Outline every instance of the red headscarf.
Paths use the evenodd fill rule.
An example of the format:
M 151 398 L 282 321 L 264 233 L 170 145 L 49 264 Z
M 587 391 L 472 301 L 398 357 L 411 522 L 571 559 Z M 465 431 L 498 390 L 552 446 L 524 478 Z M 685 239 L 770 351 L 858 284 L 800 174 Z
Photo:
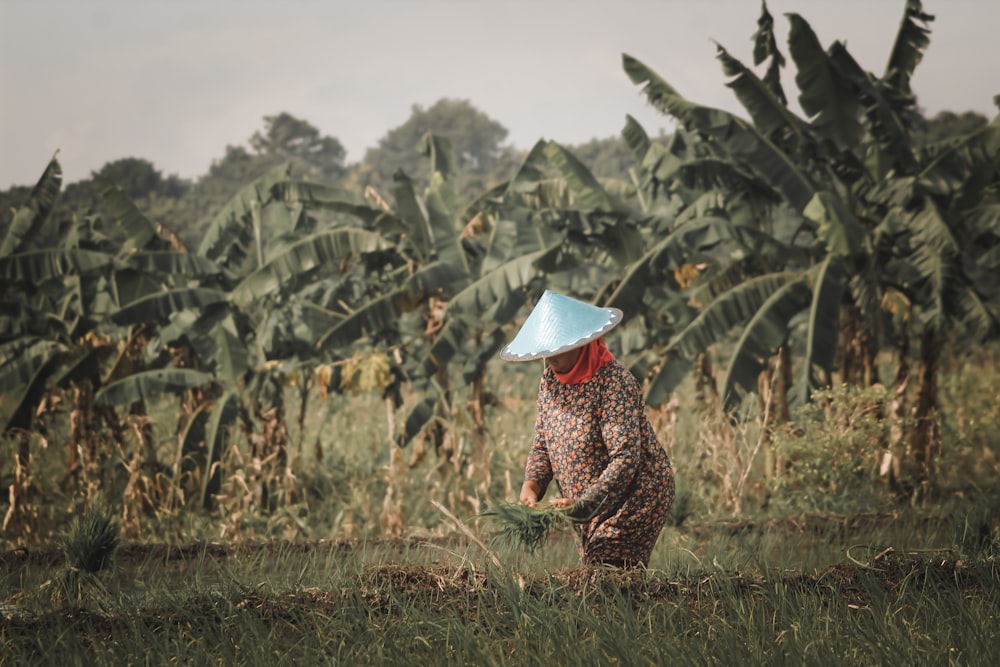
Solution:
M 582 346 L 580 354 L 574 366 L 568 371 L 564 373 L 553 371 L 558 381 L 564 384 L 580 384 L 590 379 L 605 365 L 614 359 L 602 338 L 598 338 Z

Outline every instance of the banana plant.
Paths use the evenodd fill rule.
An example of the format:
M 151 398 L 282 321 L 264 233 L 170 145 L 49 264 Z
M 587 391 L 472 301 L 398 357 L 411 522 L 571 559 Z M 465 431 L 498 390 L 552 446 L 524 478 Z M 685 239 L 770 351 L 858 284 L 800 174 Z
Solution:
M 134 335 L 117 345 L 120 333 L 107 316 L 135 292 L 150 288 L 148 282 L 138 279 L 128 263 L 130 253 L 161 246 L 156 230 L 135 213 L 134 208 L 111 184 L 97 182 L 108 202 L 111 221 L 117 224 L 127 252 L 100 231 L 101 220 L 91 217 L 52 221 L 51 211 L 61 188 L 61 169 L 54 157 L 12 222 L 0 252 L 0 304 L 0 392 L 14 395 L 11 411 L 3 416 L 3 433 L 23 433 L 44 429 L 54 393 L 67 392 L 73 395 L 72 415 L 87 415 L 88 427 L 83 428 L 75 421 L 67 442 L 67 480 L 79 479 L 114 454 L 110 441 L 125 449 L 127 433 L 123 416 L 94 404 L 95 397 L 118 377 L 112 374 L 126 368 L 130 374 L 140 348 Z M 131 401 L 129 410 L 134 418 L 144 415 L 143 401 Z M 148 446 L 149 428 L 141 424 L 136 431 Z M 105 434 L 104 447 L 96 445 Z M 23 508 L 23 497 L 16 505 Z
M 833 371 L 829 331 L 838 331 L 841 306 L 862 310 L 868 341 L 878 341 L 880 283 L 874 234 L 884 203 L 872 193 L 888 172 L 885 164 L 899 170 L 913 162 L 906 157 L 905 72 L 919 60 L 922 15 L 911 2 L 900 31 L 897 58 L 888 64 L 889 75 L 878 80 L 862 72 L 839 42 L 825 52 L 807 23 L 798 15 L 790 14 L 789 49 L 798 70 L 799 101 L 808 116 L 802 119 L 790 110 L 774 73 L 785 62 L 774 42 L 770 16 L 764 4 L 756 40 L 755 65 L 770 57 L 769 73 L 763 80 L 719 46 L 717 54 L 731 87 L 749 115 L 751 123 L 719 109 L 709 109 L 689 102 L 647 66 L 626 55 L 623 68 L 656 108 L 678 119 L 683 127 L 707 145 L 696 158 L 680 156 L 684 167 L 705 175 L 706 156 L 725 163 L 747 183 L 754 183 L 755 201 L 766 203 L 768 224 L 739 225 L 740 232 L 775 236 L 751 254 L 770 261 L 743 267 L 743 279 L 721 292 L 711 282 L 722 277 L 731 282 L 732 262 L 727 259 L 708 263 L 696 288 L 715 296 L 699 314 L 674 335 L 664 350 L 665 361 L 653 380 L 648 400 L 654 404 L 666 399 L 698 354 L 743 327 L 732 348 L 723 394 L 728 407 L 734 408 L 744 393 L 755 391 L 762 363 L 787 341 L 803 356 L 794 398 L 802 402 Z M 745 197 L 748 189 L 730 178 L 728 183 L 716 178 L 715 188 L 728 200 Z M 781 236 L 779 225 L 783 218 L 790 235 Z M 738 245 L 747 248 L 745 235 Z
M 24 203 L 17 211 L 0 250 L 0 299 L 3 315 L 3 325 L 0 329 L 0 393 L 19 392 L 13 409 L 4 422 L 3 432 L 18 429 L 31 430 L 31 418 L 60 375 L 89 353 L 87 334 L 93 332 L 98 318 L 94 312 L 101 300 L 97 294 L 117 260 L 103 249 L 93 249 L 84 245 L 68 243 L 48 228 L 50 215 L 61 188 L 61 167 L 54 156 Z M 67 239 L 79 237 L 67 234 Z
M 412 345 L 410 358 L 418 362 L 403 369 L 425 396 L 407 415 L 398 442 L 404 444 L 441 416 L 442 406 L 449 404 L 452 369 L 457 366 L 463 385 L 472 388 L 475 415 L 482 414 L 482 388 L 488 362 L 495 357 L 529 298 L 551 284 L 583 298 L 598 292 L 610 276 L 641 255 L 642 239 L 632 208 L 616 193 L 629 191 L 599 182 L 574 155 L 556 142 L 540 141 L 530 150 L 510 180 L 464 207 L 457 206 L 448 177 L 447 142 L 428 135 L 423 148 L 436 167 L 420 209 L 410 190 L 396 191 L 402 218 L 428 221 L 426 247 L 434 246 L 435 271 L 448 270 L 448 283 L 438 282 L 437 299 L 447 305 L 440 320 L 431 320 L 433 332 Z M 477 443 L 483 434 L 477 429 Z
M 907 333 L 917 339 L 920 371 L 913 398 L 918 420 L 906 444 L 916 457 L 918 482 L 923 485 L 933 482 L 934 460 L 940 447 L 937 383 L 942 351 L 948 341 L 963 350 L 996 338 L 1000 332 L 1000 295 L 995 285 L 1000 263 L 995 249 L 1000 237 L 1000 115 L 987 126 L 975 132 L 917 152 L 915 159 L 919 169 L 915 176 L 900 181 L 893 190 L 882 194 L 888 212 L 879 230 L 890 241 L 887 271 L 911 314 Z
M 723 343 L 731 347 L 723 392 L 729 409 L 735 408 L 743 394 L 755 391 L 764 361 L 789 344 L 801 361 L 791 398 L 799 403 L 830 378 L 839 355 L 844 381 L 876 382 L 879 345 L 922 331 L 923 368 L 934 370 L 944 331 L 960 331 L 966 340 L 979 341 L 996 335 L 995 291 L 987 277 L 996 266 L 995 253 L 981 251 L 997 237 L 995 209 L 997 152 L 995 122 L 971 136 L 952 139 L 946 146 L 918 147 L 911 138 L 917 105 L 909 81 L 929 42 L 929 17 L 918 0 L 909 0 L 883 76 L 864 71 L 841 42 L 824 49 L 805 20 L 791 13 L 788 43 L 805 118 L 790 112 L 776 73 L 785 62 L 773 39 L 773 22 L 764 5 L 755 40 L 755 64 L 772 59 L 763 80 L 719 46 L 717 55 L 751 121 L 689 102 L 653 71 L 630 56 L 624 56 L 623 67 L 654 107 L 675 118 L 698 145 L 697 153 L 655 146 L 637 126 L 627 127 L 625 135 L 651 172 L 649 198 L 676 197 L 682 169 L 700 174 L 695 190 L 720 197 L 726 205 L 750 191 L 746 185 L 735 187 L 734 172 L 759 195 L 776 194 L 777 198 L 759 215 L 728 222 L 744 236 L 732 234 L 706 255 L 697 235 L 688 244 L 670 237 L 683 231 L 676 214 L 687 209 L 672 199 L 658 210 L 668 211 L 667 234 L 625 278 L 611 300 L 637 308 L 632 285 L 693 260 L 700 262 L 697 280 L 686 293 L 701 302 L 694 317 L 673 330 L 646 400 L 654 404 L 664 401 L 688 371 L 696 356 Z M 911 304 L 918 326 L 897 332 L 882 306 L 900 294 Z M 735 263 L 720 250 L 746 247 L 746 229 L 775 238 L 750 254 L 756 261 Z M 707 180 L 715 160 L 726 163 L 730 179 Z M 935 402 L 918 391 L 918 411 L 933 418 Z M 924 381 L 933 390 L 933 370 Z
M 406 250 L 418 268 L 408 275 L 398 294 L 420 307 L 416 326 L 405 334 L 401 373 L 423 396 L 404 418 L 396 443 L 405 445 L 430 426 L 438 427 L 448 422 L 453 386 L 470 386 L 480 415 L 486 363 L 495 356 L 505 339 L 501 327 L 512 321 L 525 301 L 525 289 L 545 273 L 561 246 L 562 236 L 540 225 L 533 228 L 525 211 L 510 212 L 502 203 L 516 186 L 508 185 L 486 193 L 464 206 L 459 203 L 451 185 L 451 148 L 446 139 L 427 134 L 420 146 L 434 168 L 428 187 L 422 198 L 417 196 L 408 178 L 397 174 L 394 196 L 399 217 L 412 231 L 412 249 Z M 526 159 L 517 174 L 522 177 L 533 168 L 542 146 L 538 146 Z M 475 450 L 481 449 L 482 423 L 478 424 Z M 442 435 L 444 429 L 434 428 L 435 434 Z

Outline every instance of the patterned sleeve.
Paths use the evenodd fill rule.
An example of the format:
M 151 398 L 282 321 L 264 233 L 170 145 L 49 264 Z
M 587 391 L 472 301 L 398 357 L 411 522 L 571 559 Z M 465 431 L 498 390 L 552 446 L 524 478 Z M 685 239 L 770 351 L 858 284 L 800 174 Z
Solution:
M 525 474 L 525 479 L 536 482 L 540 488 L 539 501 L 544 494 L 553 477 L 552 469 L 542 427 L 543 403 L 544 387 L 539 388 L 536 410 L 536 419 L 532 447 L 528 455 Z
M 615 364 L 617 368 L 608 374 L 602 391 L 601 408 L 601 433 L 609 455 L 608 465 L 594 484 L 589 487 L 577 501 L 576 513 L 584 515 L 592 513 L 600 507 L 617 508 L 623 500 L 642 463 L 642 425 L 644 417 L 644 406 L 638 385 L 627 369 Z

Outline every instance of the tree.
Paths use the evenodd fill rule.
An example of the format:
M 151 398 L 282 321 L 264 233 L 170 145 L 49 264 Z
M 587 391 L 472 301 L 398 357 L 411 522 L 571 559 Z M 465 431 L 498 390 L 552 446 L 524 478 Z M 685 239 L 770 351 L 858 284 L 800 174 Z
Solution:
M 511 174 L 517 163 L 511 148 L 502 144 L 509 132 L 502 125 L 474 107 L 469 101 L 443 98 L 425 110 L 419 105 L 413 105 L 409 119 L 380 139 L 377 146 L 368 150 L 362 162 L 375 171 L 363 185 L 373 185 L 381 191 L 389 187 L 397 170 L 401 170 L 418 183 L 427 183 L 432 171 L 418 149 L 424 136 L 429 133 L 449 140 L 455 157 L 455 175 L 461 177 L 455 185 L 456 192 L 479 189 L 502 180 L 500 174 Z
M 104 164 L 95 174 L 102 176 L 120 187 L 130 199 L 135 201 L 155 195 L 160 195 L 177 199 L 182 196 L 186 190 L 186 185 L 182 180 L 175 176 L 165 179 L 160 171 L 149 161 L 141 158 L 124 158 Z
M 295 117 L 286 112 L 282 112 L 276 115 L 264 116 L 265 126 L 264 130 L 255 132 L 248 143 L 258 156 L 266 156 L 273 161 L 271 165 L 287 161 L 291 162 L 294 170 L 307 178 L 330 184 L 340 181 L 346 173 L 344 161 L 347 153 L 339 140 L 330 136 L 321 136 L 320 131 L 306 121 Z
M 35 429 L 44 432 L 50 395 L 63 391 L 72 392 L 74 422 L 67 443 L 67 485 L 76 480 L 87 493 L 93 492 L 88 476 L 110 458 L 126 453 L 129 430 L 113 410 L 94 409 L 101 391 L 146 365 L 142 355 L 146 329 L 141 325 L 125 334 L 122 347 L 113 346 L 111 337 L 121 333 L 108 326 L 107 316 L 121 301 L 157 287 L 140 269 L 150 253 L 162 251 L 168 244 L 115 184 L 95 174 L 94 182 L 124 243 L 114 243 L 99 231 L 94 216 L 73 216 L 70 221 L 51 221 L 61 185 L 61 169 L 54 157 L 10 226 L 0 251 L 0 299 L 5 305 L 0 325 L 0 393 L 17 392 L 18 396 L 0 431 L 6 435 L 19 433 L 21 458 L 28 462 L 27 437 Z M 136 473 L 140 462 L 156 464 L 148 454 L 152 447 L 143 398 L 152 395 L 148 385 L 138 399 L 126 400 L 139 442 L 131 459 Z M 27 499 L 26 488 L 11 488 L 22 508 Z
M 213 161 L 206 175 L 197 180 L 183 204 L 181 213 L 184 217 L 193 221 L 193 227 L 182 234 L 189 245 L 197 246 L 211 218 L 224 207 L 245 185 L 265 176 L 271 170 L 286 164 L 301 178 L 332 185 L 343 179 L 347 172 L 344 162 L 346 151 L 336 138 L 322 135 L 313 125 L 286 112 L 275 115 L 264 117 L 265 127 L 250 137 L 247 145 L 227 146 L 223 158 Z
M 567 147 L 581 162 L 587 166 L 594 175 L 599 178 L 613 178 L 629 181 L 629 170 L 637 166 L 635 155 L 621 135 L 599 139 L 595 138 L 588 142 Z
M 979 113 L 971 111 L 960 113 L 949 111 L 942 111 L 930 118 L 922 119 L 915 129 L 914 134 L 914 142 L 921 146 L 939 142 L 945 139 L 967 135 L 988 125 L 989 119 Z

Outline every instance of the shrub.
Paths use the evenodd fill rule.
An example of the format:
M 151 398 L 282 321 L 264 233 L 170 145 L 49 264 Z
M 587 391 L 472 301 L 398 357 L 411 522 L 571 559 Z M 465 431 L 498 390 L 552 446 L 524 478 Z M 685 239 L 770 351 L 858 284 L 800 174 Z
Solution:
M 816 392 L 813 401 L 800 409 L 796 419 L 775 432 L 772 440 L 775 453 L 785 463 L 774 482 L 772 503 L 803 511 L 870 511 L 893 500 L 893 495 L 879 479 L 879 467 L 889 435 L 890 422 L 883 417 L 888 394 L 884 387 L 859 388 L 850 384 Z

